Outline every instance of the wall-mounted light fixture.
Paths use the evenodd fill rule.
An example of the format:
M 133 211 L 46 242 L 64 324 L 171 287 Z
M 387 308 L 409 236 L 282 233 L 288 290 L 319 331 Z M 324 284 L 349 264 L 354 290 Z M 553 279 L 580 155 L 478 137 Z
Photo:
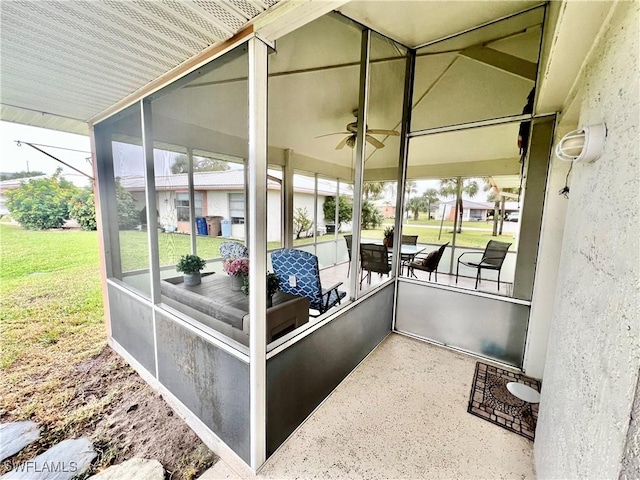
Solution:
M 561 160 L 582 163 L 592 162 L 598 158 L 602 153 L 607 132 L 605 124 L 597 124 L 599 125 L 586 126 L 565 135 L 558 143 L 556 147 L 556 154 Z

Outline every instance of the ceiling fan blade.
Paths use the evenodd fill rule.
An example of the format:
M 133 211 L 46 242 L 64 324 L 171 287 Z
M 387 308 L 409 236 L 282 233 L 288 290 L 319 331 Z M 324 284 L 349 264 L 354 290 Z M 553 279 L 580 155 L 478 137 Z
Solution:
M 380 134 L 392 136 L 398 136 L 401 134 L 400 133 L 394 130 L 376 129 L 370 129 L 366 131 L 368 132 L 366 133 L 375 134 Z
M 366 138 L 367 141 L 375 147 L 379 149 L 384 148 L 385 145 L 381 142 L 373 137 L 367 134 L 365 138 Z
M 347 143 L 349 138 L 351 137 L 347 136 L 337 145 L 335 149 L 338 150 L 339 150 L 345 147 Z
M 314 137 L 315 138 L 320 138 L 335 135 L 348 135 L 351 133 L 346 131 L 344 132 L 338 132 L 326 134 Z

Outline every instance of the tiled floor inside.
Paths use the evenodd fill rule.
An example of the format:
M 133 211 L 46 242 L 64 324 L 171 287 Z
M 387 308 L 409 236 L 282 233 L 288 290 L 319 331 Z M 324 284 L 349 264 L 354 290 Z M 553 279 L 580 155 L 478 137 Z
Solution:
M 512 283 L 500 282 L 500 288 L 498 291 L 497 282 L 486 279 L 480 282 L 477 289 L 475 287 L 475 278 L 465 277 L 459 276 L 457 284 L 455 275 L 449 275 L 445 273 L 439 273 L 437 283 L 435 280 L 435 274 L 431 274 L 431 282 L 440 285 L 455 286 L 466 289 L 501 295 L 506 295 L 510 296 L 512 292 Z M 343 282 L 339 289 L 347 292 L 347 299 L 349 296 L 349 277 L 347 277 L 348 267 L 348 263 L 343 263 L 338 265 L 321 270 L 320 274 L 323 287 L 334 285 L 336 283 Z M 385 275 L 371 274 L 371 285 L 365 280 L 362 284 L 362 290 L 366 291 L 376 285 L 385 281 L 389 278 Z M 429 281 L 429 273 L 416 270 L 415 275 L 419 281 Z M 406 269 L 403 273 L 406 275 Z
M 401 479 L 470 478 L 534 478 L 532 467 L 533 442 L 467 413 L 467 406 L 475 369 L 476 359 L 396 334 L 391 334 L 331 395 L 318 409 L 269 460 L 259 474 L 259 478 L 289 479 L 300 478 Z

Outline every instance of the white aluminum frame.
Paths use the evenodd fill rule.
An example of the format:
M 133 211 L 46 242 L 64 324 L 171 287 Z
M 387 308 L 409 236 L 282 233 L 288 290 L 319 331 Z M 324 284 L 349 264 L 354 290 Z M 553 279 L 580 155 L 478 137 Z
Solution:
M 249 256 L 252 273 L 249 277 L 250 345 L 250 466 L 255 472 L 266 460 L 266 300 L 266 271 L 267 238 L 266 234 L 267 174 L 267 157 L 268 143 L 267 132 L 268 46 L 258 38 L 254 37 L 248 41 L 249 67 L 248 85 L 249 95 L 249 157 L 248 161 L 249 211 Z

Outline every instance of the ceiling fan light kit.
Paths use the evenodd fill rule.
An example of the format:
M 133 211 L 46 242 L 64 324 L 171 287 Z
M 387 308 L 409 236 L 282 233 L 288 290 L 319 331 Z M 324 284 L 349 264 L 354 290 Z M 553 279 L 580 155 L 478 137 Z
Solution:
M 318 136 L 315 138 L 319 138 L 334 135 L 348 135 L 344 139 L 339 142 L 335 148 L 336 150 L 340 150 L 347 146 L 354 149 L 357 135 L 358 124 L 357 120 L 347 124 L 344 132 L 337 132 Z M 366 130 L 365 140 L 374 147 L 378 149 L 384 148 L 384 143 L 371 135 L 399 136 L 401 134 L 397 130 L 378 129 L 369 129 L 367 125 Z M 357 117 L 357 110 L 352 113 Z

